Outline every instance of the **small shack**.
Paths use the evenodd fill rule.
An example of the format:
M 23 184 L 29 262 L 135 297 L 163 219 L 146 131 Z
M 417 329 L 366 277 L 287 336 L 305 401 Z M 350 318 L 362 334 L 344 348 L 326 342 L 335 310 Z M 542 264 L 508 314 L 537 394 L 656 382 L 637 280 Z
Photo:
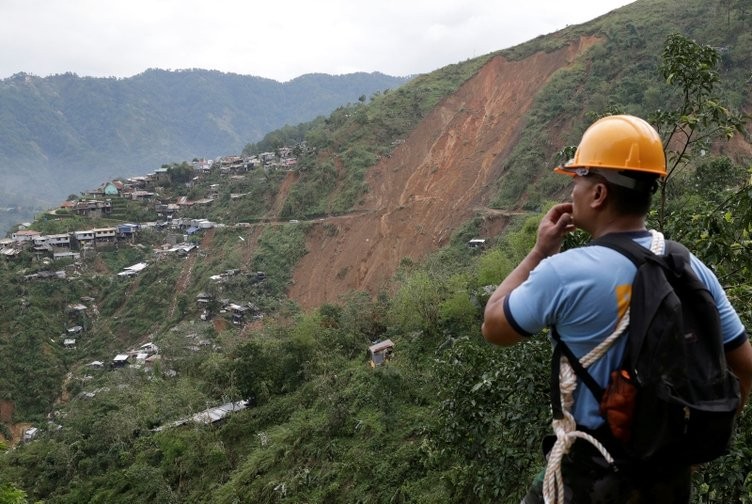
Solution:
M 39 433 L 39 429 L 35 427 L 28 427 L 23 433 L 22 438 L 22 442 L 26 443 L 34 439 Z
M 245 316 L 247 311 L 249 310 L 249 306 L 238 305 L 232 302 L 228 307 L 232 315 L 232 322 L 237 325 L 244 323 Z
M 394 343 L 389 339 L 376 343 L 369 347 L 368 351 L 371 367 L 375 367 L 380 366 L 387 362 L 393 356 Z
M 128 267 L 124 268 L 125 269 L 117 274 L 120 276 L 132 276 L 137 274 L 147 267 L 147 263 L 141 262 Z
M 467 247 L 471 249 L 482 249 L 486 247 L 486 239 L 478 238 L 473 238 L 467 242 Z
M 158 346 L 151 342 L 149 342 L 140 346 L 139 351 L 139 352 L 144 353 L 151 355 L 159 353 L 159 349 Z
M 213 424 L 225 419 L 229 414 L 246 409 L 248 405 L 248 401 L 244 400 L 228 403 L 212 408 L 208 409 L 193 415 L 192 419 L 195 423 L 206 424 Z
M 124 367 L 128 364 L 129 356 L 128 354 L 119 354 L 114 357 L 113 362 L 113 366 L 116 367 Z

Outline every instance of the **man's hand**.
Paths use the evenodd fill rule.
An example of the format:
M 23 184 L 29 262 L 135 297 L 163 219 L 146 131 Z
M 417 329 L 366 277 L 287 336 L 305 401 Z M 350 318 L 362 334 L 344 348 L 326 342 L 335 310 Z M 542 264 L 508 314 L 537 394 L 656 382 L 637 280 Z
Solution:
M 556 205 L 549 210 L 543 218 L 538 228 L 536 244 L 533 250 L 539 254 L 544 258 L 555 254 L 559 252 L 564 238 L 567 234 L 575 230 L 572 215 L 572 203 L 562 203 Z

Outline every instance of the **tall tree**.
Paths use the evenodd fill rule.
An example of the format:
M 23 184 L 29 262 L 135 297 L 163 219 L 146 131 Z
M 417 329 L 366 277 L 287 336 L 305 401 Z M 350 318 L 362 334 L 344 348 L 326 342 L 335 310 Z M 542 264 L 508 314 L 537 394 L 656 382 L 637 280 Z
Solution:
M 667 83 L 677 88 L 676 106 L 666 110 L 657 110 L 650 121 L 656 125 L 664 140 L 667 162 L 667 175 L 660 183 L 659 227 L 663 229 L 665 224 L 666 190 L 669 181 L 677 171 L 691 163 L 696 156 L 708 151 L 712 142 L 719 139 L 729 140 L 737 133 L 743 133 L 745 117 L 729 108 L 714 93 L 715 87 L 720 81 L 719 75 L 716 69 L 719 57 L 718 52 L 712 47 L 700 44 L 677 33 L 668 36 L 664 49 L 661 71 Z

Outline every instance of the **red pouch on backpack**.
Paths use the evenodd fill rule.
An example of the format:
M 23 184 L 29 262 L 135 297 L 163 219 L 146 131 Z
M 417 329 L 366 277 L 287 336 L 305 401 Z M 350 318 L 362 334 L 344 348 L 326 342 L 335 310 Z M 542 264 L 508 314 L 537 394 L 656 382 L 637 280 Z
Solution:
M 626 370 L 618 370 L 612 372 L 610 382 L 603 395 L 600 404 L 600 410 L 601 414 L 605 419 L 614 437 L 619 440 L 625 443 L 630 440 L 632 432 L 632 424 L 635 406 L 637 389 Z

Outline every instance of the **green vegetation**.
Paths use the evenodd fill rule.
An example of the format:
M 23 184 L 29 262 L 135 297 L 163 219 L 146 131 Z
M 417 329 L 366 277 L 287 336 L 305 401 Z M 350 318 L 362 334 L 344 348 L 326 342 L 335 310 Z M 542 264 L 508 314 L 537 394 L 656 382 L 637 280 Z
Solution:
M 323 161 L 313 165 L 307 172 L 304 182 L 295 185 L 287 198 L 280 214 L 281 218 L 315 217 L 329 213 L 328 202 L 328 197 L 335 190 L 337 182 L 337 173 L 331 162 Z
M 191 218 L 208 218 L 213 221 L 229 224 L 257 222 L 269 218 L 269 213 L 281 184 L 285 177 L 285 172 L 271 171 L 267 173 L 257 171 L 245 174 L 242 178 L 227 181 L 214 174 L 209 175 L 203 185 L 193 187 L 187 197 L 193 199 L 198 199 L 209 196 L 208 185 L 213 184 L 221 185 L 218 195 L 209 207 L 197 207 L 183 210 L 181 215 Z
M 279 129 L 266 134 L 260 142 L 246 145 L 241 154 L 248 155 L 256 155 L 265 152 L 273 152 L 282 147 L 287 146 L 296 145 L 305 140 L 307 132 L 324 120 L 321 116 L 312 121 L 294 126 L 286 125 Z
M 258 247 L 252 261 L 253 270 L 265 272 L 267 278 L 263 284 L 263 291 L 265 298 L 278 299 L 283 298 L 291 281 L 291 273 L 294 266 L 301 257 L 305 255 L 305 226 L 298 224 L 290 224 L 282 226 L 266 228 L 260 237 Z

